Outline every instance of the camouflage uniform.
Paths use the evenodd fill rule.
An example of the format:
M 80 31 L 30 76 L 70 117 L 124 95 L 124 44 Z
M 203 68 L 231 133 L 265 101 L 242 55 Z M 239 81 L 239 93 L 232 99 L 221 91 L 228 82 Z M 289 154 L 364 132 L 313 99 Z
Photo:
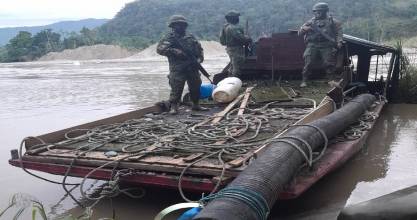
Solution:
M 335 44 L 340 45 L 343 39 L 342 27 L 341 22 L 331 17 L 326 15 L 323 19 L 319 19 L 315 17 L 310 20 L 304 24 L 300 29 L 299 34 L 301 35 L 305 35 L 305 41 L 307 45 L 303 56 L 304 56 L 305 65 L 302 73 L 303 77 L 303 82 L 305 82 L 311 74 L 313 66 L 318 66 L 317 64 L 321 61 L 324 68 L 327 74 L 331 74 L 335 72 L 336 58 L 337 48 Z M 332 42 L 327 39 L 321 34 L 313 30 L 305 32 L 305 27 L 311 27 L 313 24 L 320 29 L 330 37 L 335 40 Z M 321 4 L 326 4 L 324 3 L 318 3 Z
M 244 30 L 242 26 L 238 24 L 234 24 L 227 22 L 224 26 L 220 34 L 220 43 L 226 46 L 226 50 L 230 58 L 232 66 L 232 76 L 240 76 L 240 69 L 243 64 L 245 60 L 245 46 L 250 42 L 250 38 L 246 37 L 244 34 Z M 232 11 L 226 15 L 226 19 L 229 16 L 234 16 L 238 17 L 240 14 L 236 12 Z
M 187 82 L 193 103 L 198 103 L 199 98 L 200 94 L 200 87 L 202 82 L 200 76 L 198 69 L 194 64 L 193 66 L 191 61 L 185 57 L 179 57 L 171 50 L 179 48 L 175 46 L 176 42 L 174 38 L 181 44 L 184 49 L 193 53 L 196 58 L 201 61 L 204 59 L 203 50 L 200 43 L 196 39 L 195 37 L 190 34 L 186 34 L 186 35 L 182 37 L 178 36 L 175 32 L 171 32 L 164 36 L 160 41 L 157 47 L 157 53 L 164 56 L 167 56 L 169 64 L 169 68 L 170 72 L 168 76 L 169 84 L 171 88 L 170 97 L 169 99 L 171 103 L 177 104 L 180 102 L 185 83 Z

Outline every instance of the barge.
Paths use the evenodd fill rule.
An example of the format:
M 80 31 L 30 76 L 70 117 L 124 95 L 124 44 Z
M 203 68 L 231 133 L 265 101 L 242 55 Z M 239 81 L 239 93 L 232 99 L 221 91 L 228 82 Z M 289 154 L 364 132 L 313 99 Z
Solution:
M 67 176 L 113 181 L 117 178 L 117 183 L 127 183 L 139 186 L 149 186 L 178 189 L 186 200 L 183 191 L 212 193 L 224 187 L 239 175 L 269 147 L 269 143 L 293 127 L 306 124 L 327 116 L 360 94 L 368 93 L 376 96 L 376 100 L 357 121 L 337 136 L 331 139 L 317 151 L 306 155 L 306 162 L 299 170 L 278 197 L 282 200 L 297 198 L 320 179 L 345 163 L 363 147 L 374 124 L 391 94 L 394 94 L 398 84 L 400 63 L 397 49 L 350 36 L 344 35 L 345 44 L 338 54 L 338 74 L 334 77 L 335 82 L 329 84 L 318 68 L 315 77 L 306 88 L 298 88 L 303 63 L 302 54 L 305 47 L 302 38 L 292 33 L 279 33 L 267 38 L 262 38 L 256 42 L 256 54 L 247 57 L 243 71 L 244 86 L 240 94 L 232 103 L 220 105 L 209 101 L 205 103 L 211 110 L 203 113 L 192 112 L 186 105 L 181 107 L 181 114 L 174 116 L 167 114 L 163 104 L 159 103 L 153 106 L 35 137 L 28 137 L 23 140 L 18 154 L 13 153 L 9 163 L 14 166 L 22 168 L 29 173 L 33 170 L 63 176 L 63 186 Z M 390 58 L 386 64 L 378 61 Z M 223 76 L 219 73 L 217 81 Z

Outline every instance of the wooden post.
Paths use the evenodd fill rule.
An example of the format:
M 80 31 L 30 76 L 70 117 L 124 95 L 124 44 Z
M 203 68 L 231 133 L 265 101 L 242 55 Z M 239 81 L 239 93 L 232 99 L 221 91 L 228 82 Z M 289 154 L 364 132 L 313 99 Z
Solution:
M 238 114 L 239 115 L 243 115 L 245 109 L 248 103 L 251 93 L 251 92 L 254 88 L 255 87 L 250 87 L 246 89 L 244 97 L 239 109 Z

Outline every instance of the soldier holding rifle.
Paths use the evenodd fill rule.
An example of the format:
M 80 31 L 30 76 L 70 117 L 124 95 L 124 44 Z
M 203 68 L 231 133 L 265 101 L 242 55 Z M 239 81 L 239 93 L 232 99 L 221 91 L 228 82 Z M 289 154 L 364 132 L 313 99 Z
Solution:
M 200 77 L 199 69 L 206 77 L 210 76 L 208 74 L 201 65 L 204 59 L 203 50 L 200 44 L 193 35 L 186 33 L 188 23 L 185 17 L 181 15 L 173 15 L 170 19 L 168 26 L 173 30 L 160 40 L 157 46 L 157 53 L 168 58 L 170 72 L 168 76 L 169 82 L 171 89 L 169 101 L 171 106 L 170 113 L 173 114 L 177 114 L 179 105 L 184 87 L 186 81 L 189 89 L 192 103 L 192 110 L 201 111 L 208 110 L 199 105 L 200 89 L 202 81 Z
M 305 65 L 302 74 L 302 81 L 299 87 L 306 87 L 308 78 L 311 74 L 312 68 L 322 61 L 322 65 L 325 70 L 327 75 L 335 73 L 336 57 L 337 52 L 342 46 L 343 38 L 342 23 L 328 15 L 329 8 L 327 3 L 318 3 L 313 6 L 314 17 L 301 26 L 299 31 L 299 35 L 304 35 L 307 46 L 304 55 Z
M 226 46 L 226 50 L 229 56 L 232 67 L 232 76 L 239 77 L 241 74 L 240 69 L 245 60 L 245 46 L 249 45 L 252 41 L 252 39 L 244 34 L 244 29 L 239 23 L 239 19 L 240 13 L 234 11 L 230 11 L 225 15 L 226 23 L 223 28 L 220 34 L 220 43 Z

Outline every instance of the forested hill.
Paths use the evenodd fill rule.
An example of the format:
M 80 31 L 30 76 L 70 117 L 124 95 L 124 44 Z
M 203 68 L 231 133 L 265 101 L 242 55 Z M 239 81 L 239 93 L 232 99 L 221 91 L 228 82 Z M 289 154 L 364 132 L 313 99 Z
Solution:
M 217 39 L 218 34 L 224 22 L 224 14 L 231 9 L 240 11 L 242 15 L 241 19 L 242 23 L 249 19 L 250 34 L 255 38 L 264 35 L 268 35 L 273 32 L 284 32 L 290 29 L 296 29 L 306 20 L 312 17 L 311 7 L 316 1 L 308 0 L 187 0 L 140 0 L 128 4 L 111 20 L 99 28 L 100 36 L 109 39 L 123 39 L 133 42 L 155 42 L 167 29 L 167 19 L 174 14 L 183 14 L 190 20 L 190 31 L 199 38 L 208 39 Z M 417 35 L 417 0 L 328 0 L 331 10 L 331 14 L 336 18 L 344 22 L 344 32 L 355 36 L 376 41 L 384 41 L 399 37 L 409 37 Z
M 18 27 L 0 28 L 0 45 L 5 45 L 11 39 L 19 33 L 19 31 L 26 31 L 31 33 L 34 35 L 39 32 L 46 29 L 50 29 L 54 31 L 62 34 L 74 32 L 78 32 L 84 27 L 91 29 L 95 28 L 103 24 L 109 20 L 107 19 L 82 19 L 84 20 L 72 21 L 64 21 L 55 23 L 48 25 L 42 26 L 22 27 Z

